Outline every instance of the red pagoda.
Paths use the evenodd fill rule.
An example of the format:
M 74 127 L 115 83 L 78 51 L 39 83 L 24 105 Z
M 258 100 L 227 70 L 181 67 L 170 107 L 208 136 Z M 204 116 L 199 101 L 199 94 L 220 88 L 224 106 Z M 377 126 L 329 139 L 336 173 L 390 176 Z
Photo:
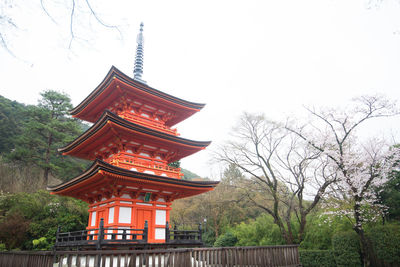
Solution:
M 130 78 L 113 66 L 98 87 L 76 107 L 70 113 L 75 117 L 93 123 L 89 129 L 69 144 L 59 150 L 63 154 L 93 161 L 92 165 L 85 172 L 65 183 L 47 188 L 54 194 L 73 197 L 89 203 L 89 220 L 86 232 L 89 233 L 85 239 L 97 239 L 96 234 L 102 226 L 105 230 L 103 240 L 114 239 L 143 240 L 145 236 L 133 235 L 146 228 L 146 243 L 165 243 L 169 232 L 168 225 L 171 205 L 174 200 L 199 194 L 212 190 L 219 183 L 211 181 L 189 181 L 182 179 L 181 169 L 169 166 L 169 164 L 206 148 L 211 142 L 194 141 L 180 137 L 176 129 L 172 127 L 202 109 L 204 105 L 183 100 L 150 87 L 141 78 L 143 71 L 143 24 L 141 24 L 135 61 L 134 78 Z M 128 237 L 122 237 L 122 233 L 127 233 Z

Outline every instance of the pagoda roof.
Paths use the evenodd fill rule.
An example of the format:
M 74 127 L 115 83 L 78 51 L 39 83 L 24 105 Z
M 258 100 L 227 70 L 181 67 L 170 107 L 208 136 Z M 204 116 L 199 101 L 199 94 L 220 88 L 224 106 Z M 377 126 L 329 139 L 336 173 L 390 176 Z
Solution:
M 173 96 L 155 89 L 124 74 L 114 66 L 112 66 L 105 78 L 82 102 L 70 111 L 70 114 L 78 118 L 91 122 L 95 122 L 104 110 L 106 110 L 112 102 L 123 96 L 125 93 L 140 97 L 151 103 L 168 110 L 172 110 L 176 115 L 165 123 L 165 124 L 170 127 L 189 117 L 203 108 L 206 105 L 187 101 Z
M 78 176 L 68 181 L 55 186 L 50 186 L 46 188 L 54 194 L 56 194 L 78 198 L 85 200 L 85 196 L 93 190 L 100 189 L 105 190 L 109 189 L 112 185 L 123 186 L 127 188 L 134 186 L 145 191 L 144 187 L 153 191 L 153 192 L 159 190 L 160 194 L 165 194 L 168 192 L 175 199 L 187 197 L 203 193 L 212 190 L 220 182 L 216 181 L 191 181 L 160 176 L 120 168 L 97 159 L 87 170 Z
M 69 144 L 59 149 L 64 155 L 70 155 L 86 159 L 93 160 L 96 158 L 94 153 L 111 142 L 115 142 L 115 140 L 126 140 L 126 142 L 133 140 L 137 142 L 141 141 L 145 144 L 160 148 L 171 152 L 175 151 L 179 152 L 170 156 L 167 162 L 173 162 L 190 155 L 203 149 L 209 145 L 212 141 L 195 141 L 168 134 L 163 132 L 142 126 L 124 119 L 113 113 L 107 110 L 102 115 L 89 129 Z

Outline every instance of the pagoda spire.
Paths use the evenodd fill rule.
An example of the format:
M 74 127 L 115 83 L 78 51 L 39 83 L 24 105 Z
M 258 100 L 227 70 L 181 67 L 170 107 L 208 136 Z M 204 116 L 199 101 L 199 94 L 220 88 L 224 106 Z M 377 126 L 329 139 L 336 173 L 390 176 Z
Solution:
M 146 83 L 143 79 L 142 81 L 143 67 L 143 57 L 144 53 L 143 48 L 144 43 L 143 32 L 143 25 L 144 27 L 143 21 L 140 25 L 140 31 L 138 35 L 137 36 L 137 44 L 135 61 L 133 73 L 134 75 L 134 79 L 140 82 L 145 83 Z

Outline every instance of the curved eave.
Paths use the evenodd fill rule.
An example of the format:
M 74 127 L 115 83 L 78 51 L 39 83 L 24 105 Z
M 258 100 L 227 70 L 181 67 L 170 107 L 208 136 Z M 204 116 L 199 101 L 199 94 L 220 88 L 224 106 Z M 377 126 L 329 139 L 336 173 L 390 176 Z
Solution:
M 172 126 L 201 110 L 206 105 L 203 104 L 192 102 L 181 99 L 160 91 L 145 84 L 131 78 L 123 73 L 114 66 L 112 66 L 110 70 L 102 82 L 78 105 L 70 111 L 70 114 L 76 117 L 93 122 L 95 121 L 86 115 L 87 109 L 91 110 L 91 104 L 94 105 L 95 99 L 99 97 L 103 94 L 112 94 L 107 90 L 113 90 L 109 85 L 115 80 L 117 80 L 128 86 L 133 93 L 136 91 L 142 92 L 153 97 L 160 102 L 164 102 L 179 111 L 180 109 L 182 114 L 175 119 L 169 122 L 167 126 Z
M 72 196 L 74 190 L 79 190 L 80 186 L 93 177 L 100 173 L 104 173 L 104 175 L 111 174 L 117 175 L 123 180 L 134 183 L 138 183 L 139 182 L 148 185 L 154 184 L 166 186 L 168 188 L 178 188 L 181 190 L 188 190 L 193 192 L 186 196 L 198 194 L 212 190 L 220 182 L 216 181 L 189 181 L 143 173 L 132 171 L 117 167 L 100 160 L 96 160 L 85 172 L 67 182 L 54 186 L 47 187 L 48 190 L 55 194 L 66 195 Z
M 142 126 L 128 121 L 109 111 L 105 111 L 95 124 L 68 145 L 57 150 L 62 153 L 68 155 L 73 155 L 84 149 L 87 144 L 88 139 L 92 138 L 94 143 L 96 139 L 105 138 L 105 134 L 112 135 L 115 133 L 108 131 L 105 133 L 101 133 L 102 129 L 105 132 L 105 128 L 114 126 L 123 131 L 130 131 L 142 136 L 146 136 L 146 138 L 150 138 L 162 143 L 166 142 L 185 149 L 191 152 L 179 157 L 175 157 L 170 161 L 175 161 L 201 150 L 208 146 L 212 141 L 195 141 L 168 134 Z M 91 159 L 90 157 L 85 159 Z M 81 156 L 79 157 L 86 158 Z

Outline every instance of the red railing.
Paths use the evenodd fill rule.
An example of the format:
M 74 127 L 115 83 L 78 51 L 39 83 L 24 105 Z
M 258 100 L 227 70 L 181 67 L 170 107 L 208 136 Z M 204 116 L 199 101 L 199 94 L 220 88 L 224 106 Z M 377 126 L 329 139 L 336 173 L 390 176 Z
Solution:
M 119 114 L 120 117 L 132 122 L 148 127 L 154 129 L 159 130 L 172 135 L 179 136 L 178 132 L 177 134 L 177 129 L 170 129 L 172 128 L 166 126 L 161 122 L 159 122 L 153 119 L 148 118 L 129 112 L 123 112 Z
M 155 175 L 164 176 L 172 178 L 180 179 L 183 175 L 180 168 L 175 168 L 170 166 L 164 161 L 160 161 L 156 159 L 140 155 L 132 155 L 126 152 L 120 152 L 118 155 L 114 155 L 107 159 L 107 162 L 113 165 L 130 170 L 134 168 L 139 172 L 145 172 L 146 170 L 154 172 Z

